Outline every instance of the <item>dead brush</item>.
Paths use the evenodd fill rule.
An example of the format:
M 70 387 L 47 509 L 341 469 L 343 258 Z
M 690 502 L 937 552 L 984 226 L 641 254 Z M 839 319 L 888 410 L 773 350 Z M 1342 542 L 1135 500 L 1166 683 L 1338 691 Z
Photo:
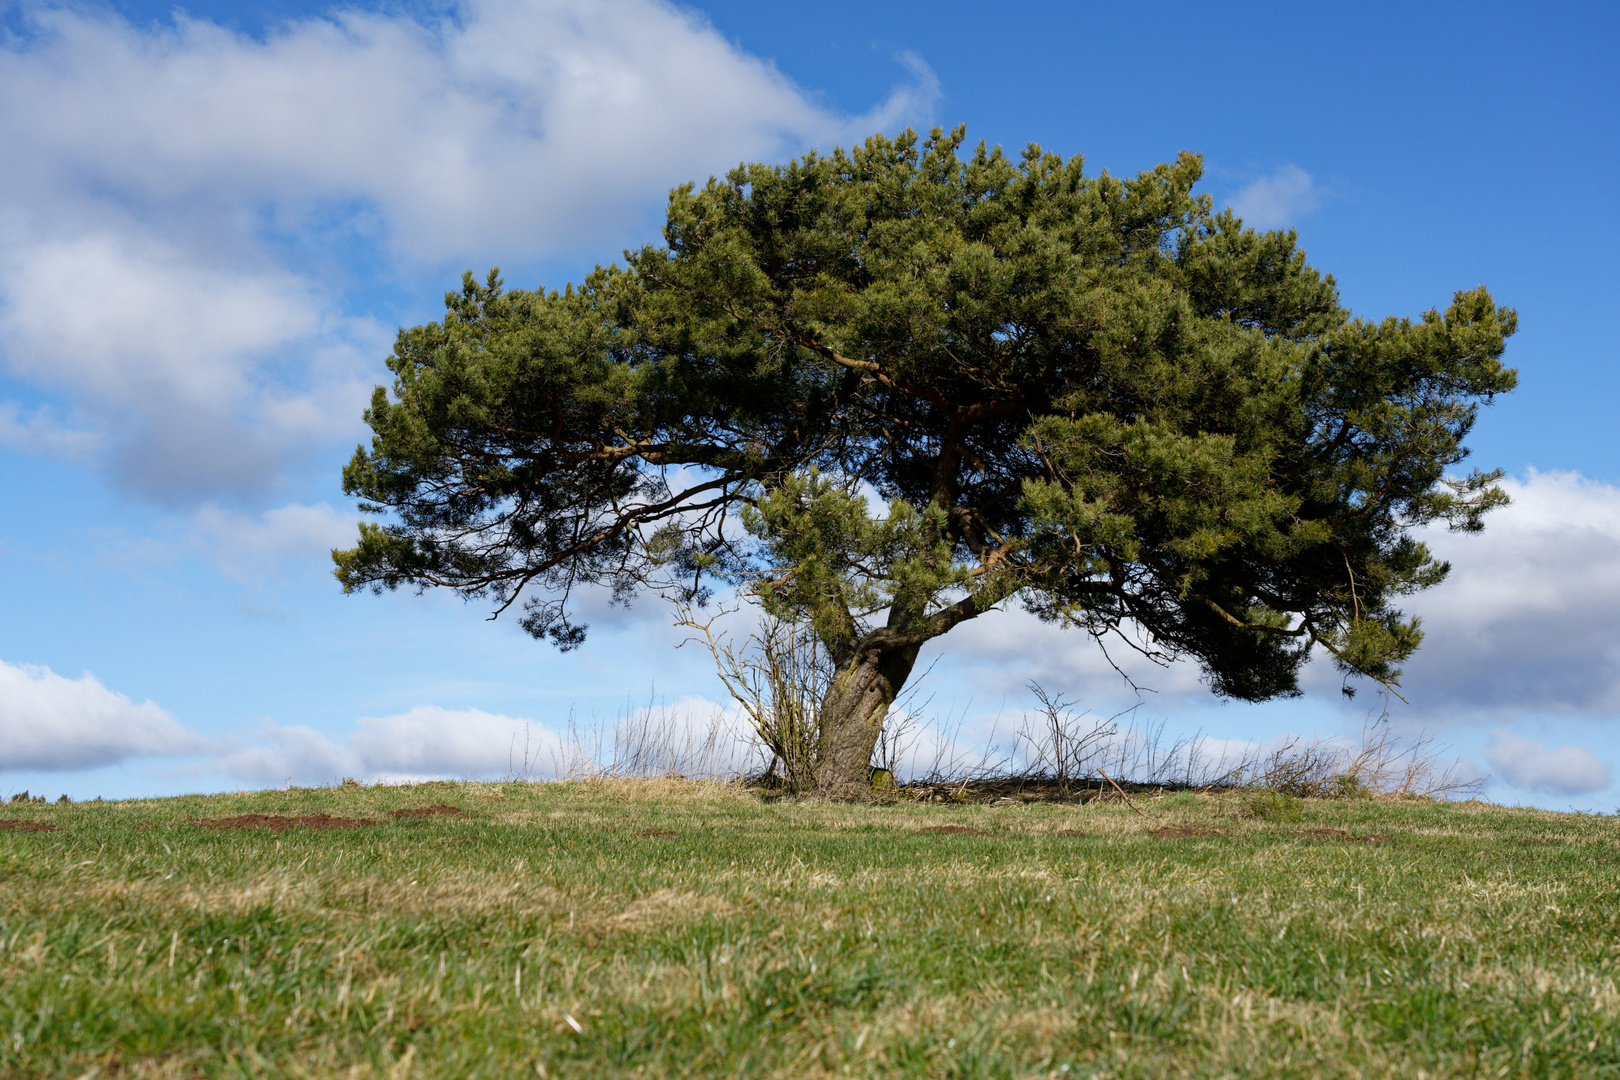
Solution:
M 725 633 L 714 628 L 719 616 L 699 622 L 690 608 L 682 608 L 677 624 L 692 630 L 714 659 L 717 675 L 747 717 L 755 735 L 769 757 L 765 779 L 795 793 L 814 787 L 820 751 L 822 702 L 831 683 L 834 666 L 807 626 L 768 617 L 740 648 L 733 645 Z
M 643 708 L 628 708 L 615 723 L 607 724 L 595 719 L 582 723 L 570 714 L 566 736 L 553 752 L 552 774 L 563 780 L 649 780 L 661 778 L 728 782 L 742 775 L 758 762 L 753 747 L 739 737 L 724 712 L 674 707 L 651 700 Z M 524 775 L 515 778 L 529 779 L 529 755 L 525 750 Z
M 1030 779 L 1055 781 L 1062 793 L 1068 793 L 1072 782 L 1092 774 L 1102 755 L 1119 731 L 1115 721 L 1101 719 L 1075 711 L 1077 702 L 1049 692 L 1037 682 L 1032 681 L 1027 685 L 1039 704 L 1038 718 L 1032 722 L 1026 720 L 1015 736 L 1015 742 L 1024 744 L 1025 775 Z
M 1366 722 L 1359 741 L 1351 747 L 1335 740 L 1292 737 L 1253 766 L 1244 779 L 1246 787 L 1302 798 L 1372 798 L 1390 800 L 1430 800 L 1475 794 L 1483 781 L 1466 776 L 1459 760 L 1445 758 L 1446 747 L 1436 747 L 1434 736 L 1425 732 L 1406 740 L 1391 730 L 1383 716 Z

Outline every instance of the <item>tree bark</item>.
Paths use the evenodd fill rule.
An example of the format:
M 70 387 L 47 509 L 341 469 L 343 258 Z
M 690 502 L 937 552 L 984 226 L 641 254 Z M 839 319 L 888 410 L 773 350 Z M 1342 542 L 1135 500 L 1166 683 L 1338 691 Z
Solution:
M 849 661 L 838 666 L 822 703 L 816 781 L 819 792 L 836 797 L 852 797 L 870 793 L 870 761 L 889 710 L 914 667 L 920 645 L 859 649 Z

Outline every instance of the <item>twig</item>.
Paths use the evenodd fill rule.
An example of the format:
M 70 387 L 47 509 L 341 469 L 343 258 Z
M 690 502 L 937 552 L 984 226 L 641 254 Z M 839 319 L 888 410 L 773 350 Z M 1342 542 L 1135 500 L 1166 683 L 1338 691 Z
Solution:
M 1115 781 L 1110 777 L 1100 767 L 1095 770 L 1110 784 L 1132 810 L 1151 821 L 1158 821 L 1156 817 L 1145 812 L 1138 807 Z

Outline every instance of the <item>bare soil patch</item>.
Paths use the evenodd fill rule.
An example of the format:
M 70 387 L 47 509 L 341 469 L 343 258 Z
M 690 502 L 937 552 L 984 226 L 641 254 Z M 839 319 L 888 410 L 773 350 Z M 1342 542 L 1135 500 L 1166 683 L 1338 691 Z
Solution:
M 59 826 L 53 824 L 15 819 L 0 819 L 0 830 L 12 830 L 24 832 L 45 832 L 58 830 Z
M 1217 837 L 1225 835 L 1225 830 L 1219 828 L 1190 826 L 1169 826 L 1151 830 L 1150 834 L 1157 838 L 1164 839 L 1195 837 Z
M 248 829 L 265 828 L 278 831 L 296 828 L 327 829 L 346 829 L 375 824 L 373 820 L 338 817 L 322 812 L 303 816 L 273 815 L 253 813 L 218 819 L 192 819 L 192 823 L 203 827 L 217 829 Z
M 915 830 L 919 833 L 934 833 L 980 835 L 989 835 L 986 831 L 962 825 L 941 825 L 939 826 L 926 827 Z
M 398 809 L 387 812 L 390 818 L 401 819 L 425 818 L 440 815 L 455 817 L 467 817 L 465 810 L 445 804 L 436 804 L 432 806 Z

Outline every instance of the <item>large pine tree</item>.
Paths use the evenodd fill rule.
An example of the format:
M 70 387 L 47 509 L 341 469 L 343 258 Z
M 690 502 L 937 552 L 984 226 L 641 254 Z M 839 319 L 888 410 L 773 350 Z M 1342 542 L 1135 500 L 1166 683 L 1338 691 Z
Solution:
M 1192 191 L 1202 162 L 1191 154 L 1130 179 L 1084 175 L 1081 161 L 1028 149 L 1017 161 L 983 146 L 964 158 L 962 129 L 921 140 L 912 133 L 781 166 L 751 165 L 671 194 L 663 247 L 649 246 L 561 291 L 504 291 L 495 272 L 449 295 L 445 320 L 400 332 L 391 395 L 379 386 L 366 417 L 376 435 L 344 471 L 344 489 L 386 520 L 362 526 L 357 547 L 333 553 L 344 589 L 442 586 L 524 607 L 523 626 L 569 649 L 585 634 L 569 615 L 576 585 L 698 593 L 716 583 L 743 587 L 773 614 L 810 626 L 837 668 L 823 706 L 818 784 L 831 792 L 863 784 L 879 729 L 924 643 L 1008 601 L 1097 636 L 1131 628 L 1163 655 L 1196 658 L 1214 693 L 1254 701 L 1291 693 L 1314 644 L 1345 670 L 1392 684 L 1422 635 L 1397 598 L 1440 582 L 1447 570 L 1409 533 L 1437 519 L 1471 531 L 1503 497 L 1493 472 L 1453 476 L 1479 404 L 1513 388 L 1516 374 L 1499 361 L 1516 317 L 1478 288 L 1415 320 L 1356 321 L 1339 304 L 1334 282 L 1308 265 L 1292 232 L 1255 232 Z

